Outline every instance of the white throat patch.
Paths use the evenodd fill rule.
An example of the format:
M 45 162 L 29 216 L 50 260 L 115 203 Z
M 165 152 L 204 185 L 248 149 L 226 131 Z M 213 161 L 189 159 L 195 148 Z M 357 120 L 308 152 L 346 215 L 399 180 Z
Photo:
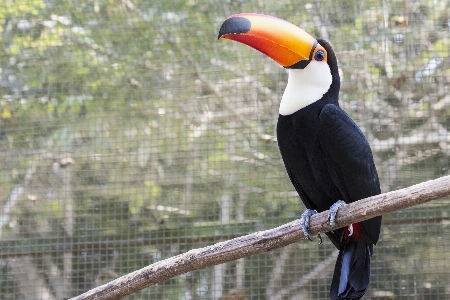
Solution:
M 324 62 L 311 61 L 305 69 L 288 69 L 289 74 L 288 77 L 288 82 L 281 101 L 279 111 L 280 115 L 290 115 L 322 98 L 322 97 L 328 90 L 332 82 L 332 76 L 328 64 Z

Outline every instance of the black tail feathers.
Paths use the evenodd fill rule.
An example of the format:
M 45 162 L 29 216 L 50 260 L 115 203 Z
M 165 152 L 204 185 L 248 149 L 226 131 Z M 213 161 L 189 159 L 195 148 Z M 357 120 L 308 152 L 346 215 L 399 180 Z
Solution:
M 345 299 L 360 299 L 365 293 L 369 284 L 370 274 L 370 260 L 372 253 L 372 244 L 368 241 L 366 237 L 362 236 L 357 240 L 350 240 L 342 243 L 335 267 L 334 274 L 331 286 L 330 295 L 330 300 Z

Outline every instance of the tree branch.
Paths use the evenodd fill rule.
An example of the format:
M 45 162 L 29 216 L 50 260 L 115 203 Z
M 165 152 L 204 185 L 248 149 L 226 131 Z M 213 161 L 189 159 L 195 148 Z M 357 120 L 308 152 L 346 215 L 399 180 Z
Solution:
M 300 220 L 296 220 L 276 228 L 247 235 L 199 249 L 194 249 L 182 254 L 166 259 L 123 276 L 106 284 L 93 289 L 72 299 L 73 300 L 102 299 L 118 299 L 134 293 L 147 287 L 188 272 L 236 260 L 248 256 L 262 253 L 297 242 L 305 238 L 300 225 Z M 340 208 L 336 220 L 336 228 L 340 228 L 350 224 L 363 221 L 373 217 L 401 210 L 450 195 L 450 176 L 446 176 L 437 179 L 421 183 L 410 187 L 363 199 Z M 328 211 L 311 216 L 310 229 L 311 236 L 329 231 L 328 218 Z

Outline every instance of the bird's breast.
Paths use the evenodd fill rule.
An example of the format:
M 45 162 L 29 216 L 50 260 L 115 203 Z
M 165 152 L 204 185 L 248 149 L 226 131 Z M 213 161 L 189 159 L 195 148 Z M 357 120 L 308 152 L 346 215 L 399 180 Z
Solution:
M 277 136 L 279 149 L 285 166 L 295 177 L 306 195 L 314 204 L 316 209 L 320 211 L 326 210 L 336 201 L 342 198 L 337 188 L 330 175 L 326 156 L 320 144 L 319 135 L 317 126 L 309 126 L 310 122 L 305 123 L 287 116 L 280 116 L 277 126 Z

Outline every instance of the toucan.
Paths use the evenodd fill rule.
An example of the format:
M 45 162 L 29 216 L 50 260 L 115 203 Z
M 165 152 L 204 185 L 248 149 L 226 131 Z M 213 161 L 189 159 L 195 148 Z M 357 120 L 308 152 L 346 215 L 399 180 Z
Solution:
M 223 23 L 219 32 L 219 38 L 233 40 L 252 47 L 273 59 L 288 71 L 288 82 L 281 99 L 276 130 L 278 146 L 289 178 L 307 209 L 300 219 L 305 236 L 310 239 L 308 231 L 309 219 L 314 213 L 329 210 L 330 231 L 326 233 L 334 245 L 340 250 L 336 263 L 330 290 L 330 299 L 360 299 L 368 288 L 370 276 L 370 261 L 374 246 L 380 237 L 381 216 L 377 217 L 339 229 L 332 230 L 339 206 L 381 193 L 378 175 L 369 143 L 361 130 L 348 114 L 339 105 L 340 78 L 336 56 L 330 44 L 322 39 L 317 39 L 290 22 L 271 16 L 249 13 L 231 15 Z

